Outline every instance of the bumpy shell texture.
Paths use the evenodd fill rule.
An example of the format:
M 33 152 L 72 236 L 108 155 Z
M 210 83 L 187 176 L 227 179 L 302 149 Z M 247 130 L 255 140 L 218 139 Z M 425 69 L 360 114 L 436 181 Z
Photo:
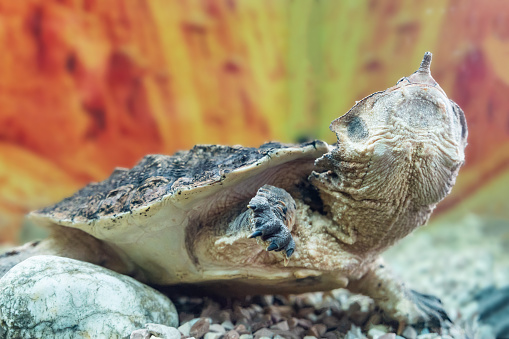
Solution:
M 197 187 L 203 187 L 222 180 L 230 173 L 240 168 L 252 165 L 267 156 L 278 156 L 278 150 L 283 150 L 291 148 L 307 148 L 316 144 L 322 146 L 320 141 L 314 141 L 297 145 L 285 144 L 274 142 L 265 143 L 258 148 L 235 146 L 207 145 L 198 145 L 188 151 L 177 152 L 173 156 L 159 155 L 147 155 L 136 165 L 131 169 L 118 168 L 104 181 L 97 183 L 91 183 L 71 196 L 54 205 L 32 212 L 41 216 L 55 216 L 72 221 L 88 221 L 105 217 L 113 217 L 121 213 L 131 212 L 141 207 L 145 207 L 157 202 L 170 195 L 180 194 L 182 190 Z

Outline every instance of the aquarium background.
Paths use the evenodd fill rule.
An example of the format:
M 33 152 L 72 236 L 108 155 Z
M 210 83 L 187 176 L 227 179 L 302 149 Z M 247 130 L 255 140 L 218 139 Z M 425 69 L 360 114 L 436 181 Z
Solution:
M 416 70 L 425 51 L 433 52 L 432 74 L 449 96 L 464 109 L 470 131 L 466 160 L 452 194 L 438 207 L 431 226 L 453 220 L 460 234 L 463 230 L 460 220 L 473 216 L 488 223 L 492 234 L 509 245 L 509 3 L 495 0 L 403 1 L 268 0 L 182 1 L 71 1 L 3 1 L 0 5 L 0 237 L 0 243 L 18 243 L 33 237 L 33 233 L 20 233 L 26 212 L 56 202 L 88 183 L 104 179 L 117 167 L 131 167 L 144 155 L 150 153 L 170 154 L 198 143 L 257 145 L 269 140 L 289 142 L 318 138 L 333 143 L 336 137 L 328 128 L 330 121 L 345 113 L 356 101 L 371 93 L 394 85 L 398 79 Z

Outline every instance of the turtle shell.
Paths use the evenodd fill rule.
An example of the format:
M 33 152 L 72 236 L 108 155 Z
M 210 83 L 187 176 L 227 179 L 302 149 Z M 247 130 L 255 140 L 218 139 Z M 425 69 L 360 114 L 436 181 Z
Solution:
M 101 239 L 115 242 L 116 237 L 124 238 L 130 229 L 142 229 L 148 218 L 164 207 L 175 210 L 171 213 L 172 219 L 166 222 L 167 227 L 172 224 L 185 226 L 182 221 L 200 201 L 212 195 L 222 195 L 221 207 L 225 208 L 240 201 L 243 194 L 231 193 L 246 191 L 246 195 L 254 195 L 257 189 L 267 183 L 282 186 L 294 184 L 290 182 L 305 179 L 313 169 L 314 160 L 329 150 L 329 146 L 320 140 L 295 145 L 272 142 L 266 143 L 258 148 L 235 146 L 207 145 L 198 145 L 187 151 L 180 151 L 171 156 L 161 155 L 147 155 L 131 169 L 118 168 L 104 181 L 90 184 L 54 205 L 30 213 L 28 218 L 39 224 L 59 225 L 79 228 Z M 206 203 L 205 209 L 218 209 L 214 202 Z M 244 190 L 243 182 L 250 182 Z M 210 201 L 220 201 L 216 197 Z M 123 234 L 117 236 L 112 233 Z

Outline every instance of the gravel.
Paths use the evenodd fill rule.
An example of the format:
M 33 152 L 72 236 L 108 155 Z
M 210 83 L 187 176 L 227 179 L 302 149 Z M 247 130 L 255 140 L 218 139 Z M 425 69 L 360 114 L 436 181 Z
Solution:
M 285 296 L 281 295 L 246 297 L 241 299 L 179 296 L 173 298 L 178 311 L 181 324 L 179 328 L 183 338 L 227 339 L 296 338 L 347 338 L 392 339 L 411 338 L 415 339 L 436 338 L 451 338 L 464 338 L 461 329 L 451 332 L 447 329 L 406 327 L 399 336 L 397 332 L 398 324 L 384 319 L 375 307 L 374 302 L 368 297 L 352 294 L 342 288 L 334 291 Z

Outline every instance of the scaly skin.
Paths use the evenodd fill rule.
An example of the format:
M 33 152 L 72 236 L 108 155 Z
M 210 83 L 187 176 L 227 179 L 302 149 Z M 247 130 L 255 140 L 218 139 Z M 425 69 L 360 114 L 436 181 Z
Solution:
M 238 273 L 250 278 L 238 280 L 249 285 L 249 279 L 256 284 L 264 280 L 263 275 L 281 277 L 272 279 L 266 278 L 268 291 L 284 289 L 295 292 L 313 289 L 324 289 L 345 286 L 353 291 L 371 296 L 387 314 L 403 323 L 427 322 L 435 325 L 448 319 L 436 298 L 420 294 L 406 289 L 380 260 L 379 254 L 418 227 L 425 224 L 436 205 L 450 192 L 460 167 L 464 161 L 464 149 L 466 145 L 467 129 L 463 113 L 457 105 L 449 99 L 430 74 L 431 53 L 426 53 L 420 68 L 414 74 L 399 81 L 396 86 L 374 94 L 357 103 L 348 113 L 332 122 L 331 129 L 338 136 L 338 144 L 316 161 L 316 169 L 309 177 L 310 183 L 317 189 L 323 203 L 326 216 L 314 211 L 297 199 L 296 221 L 292 233 L 297 248 L 289 264 L 266 253 L 260 245 L 243 241 L 242 233 L 236 234 L 237 240 L 218 240 L 204 257 L 211 256 L 218 262 L 227 262 L 233 267 L 248 263 L 249 272 Z

